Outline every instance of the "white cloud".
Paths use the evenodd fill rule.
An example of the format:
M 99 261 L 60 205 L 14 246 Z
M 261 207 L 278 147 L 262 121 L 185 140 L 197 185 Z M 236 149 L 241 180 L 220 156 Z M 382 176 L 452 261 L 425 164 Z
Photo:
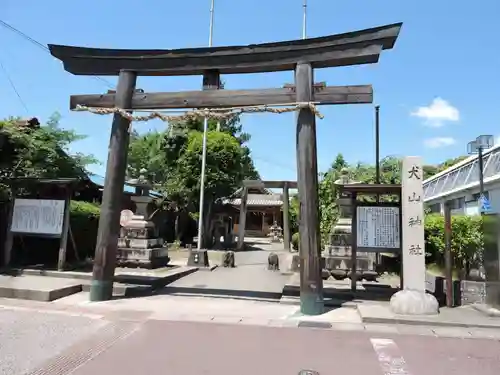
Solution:
M 424 143 L 425 147 L 430 148 L 439 148 L 448 146 L 452 145 L 456 143 L 456 139 L 449 137 L 434 137 L 436 138 L 431 138 L 424 140 Z
M 418 107 L 415 111 L 411 112 L 411 116 L 419 117 L 425 120 L 427 125 L 433 127 L 439 127 L 443 126 L 445 122 L 457 122 L 460 118 L 460 114 L 458 109 L 450 104 L 449 102 L 439 97 L 436 97 L 429 106 Z

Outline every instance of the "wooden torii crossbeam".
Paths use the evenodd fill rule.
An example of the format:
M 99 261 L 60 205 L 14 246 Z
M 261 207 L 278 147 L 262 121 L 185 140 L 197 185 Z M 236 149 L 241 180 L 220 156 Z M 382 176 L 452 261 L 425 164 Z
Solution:
M 243 188 L 241 197 L 240 212 L 238 231 L 238 241 L 237 245 L 238 249 L 243 249 L 244 245 L 245 228 L 246 224 L 247 204 L 248 192 L 249 188 L 283 189 L 283 237 L 284 247 L 286 250 L 290 250 L 290 230 L 289 207 L 289 189 L 297 189 L 298 185 L 296 181 L 287 181 L 281 180 L 277 181 L 265 180 L 243 180 Z
M 89 48 L 58 45 L 49 45 L 51 54 L 62 61 L 66 70 L 75 75 L 119 76 L 116 94 L 72 96 L 71 106 L 108 107 L 131 111 L 137 109 L 200 108 L 222 108 L 261 105 L 291 104 L 298 113 L 296 123 L 297 140 L 296 144 L 298 177 L 297 182 L 300 202 L 301 312 L 307 314 L 323 313 L 323 286 L 319 268 L 320 260 L 318 248 L 319 238 L 317 155 L 315 114 L 311 105 L 303 106 L 296 103 L 333 104 L 370 103 L 372 99 L 371 86 L 323 87 L 314 86 L 313 69 L 374 63 L 378 62 L 381 51 L 393 48 L 403 23 L 396 23 L 373 28 L 323 37 L 282 42 L 237 46 L 164 50 L 129 50 Z M 130 135 L 129 128 L 131 118 L 115 112 L 113 118 L 99 228 L 90 298 L 95 301 L 111 300 L 119 229 L 121 194 L 125 177 L 126 163 Z M 136 93 L 137 76 L 168 76 L 203 75 L 203 90 L 215 90 L 220 88 L 220 75 L 282 71 L 295 70 L 295 86 L 278 89 L 264 90 L 223 91 L 176 93 Z
M 131 104 L 131 110 L 165 109 L 198 108 L 238 107 L 294 103 L 296 94 L 294 86 L 286 86 L 288 87 L 269 89 L 237 90 L 216 90 L 148 93 L 133 93 Z M 373 90 L 371 85 L 359 85 L 355 86 L 316 86 L 314 99 L 315 105 L 338 104 L 365 104 L 373 102 Z M 78 105 L 87 107 L 106 108 L 115 108 L 116 94 L 110 93 L 106 94 L 72 95 L 70 99 L 70 108 L 75 109 Z

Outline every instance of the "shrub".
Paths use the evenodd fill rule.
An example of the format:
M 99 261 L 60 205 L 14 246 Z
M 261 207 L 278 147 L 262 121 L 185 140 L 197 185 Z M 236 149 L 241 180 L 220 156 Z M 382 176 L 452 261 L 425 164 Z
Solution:
M 298 250 L 299 248 L 299 233 L 297 232 L 292 235 L 291 244 L 292 242 L 292 247 L 294 250 Z
M 92 203 L 80 201 L 71 201 L 70 212 L 70 219 L 71 229 L 79 257 L 82 260 L 89 257 L 93 258 L 94 257 L 100 213 L 100 207 L 97 205 Z M 67 256 L 68 261 L 75 258 L 75 252 L 71 238 L 68 239 Z
M 451 225 L 452 229 L 451 244 L 453 261 L 456 268 L 469 267 L 477 260 L 482 257 L 483 246 L 482 216 L 472 216 L 458 215 L 452 217 Z M 438 214 L 426 215 L 425 222 L 425 235 L 427 259 L 428 263 L 436 263 L 439 265 L 444 265 L 444 217 Z

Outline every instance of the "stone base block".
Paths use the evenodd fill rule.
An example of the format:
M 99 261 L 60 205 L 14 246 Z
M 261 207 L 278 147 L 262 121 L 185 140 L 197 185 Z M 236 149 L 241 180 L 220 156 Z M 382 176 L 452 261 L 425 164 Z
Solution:
M 435 297 L 431 294 L 421 291 L 405 289 L 397 292 L 390 298 L 390 307 L 393 313 L 404 315 L 433 315 L 439 313 L 439 304 Z
M 371 281 L 375 282 L 377 280 L 378 274 L 377 272 L 373 271 L 363 271 L 362 274 L 363 279 L 367 281 Z
M 151 248 L 155 248 L 162 247 L 164 243 L 164 240 L 160 238 L 148 238 L 150 239 L 142 238 L 130 238 L 132 239 L 124 238 L 119 238 L 118 243 L 118 248 L 135 248 L 140 249 Z
M 330 278 L 330 275 L 331 277 L 330 271 L 326 270 L 327 269 L 322 269 L 322 271 L 321 275 L 323 280 L 326 280 Z
M 169 263 L 170 259 L 168 256 L 168 248 L 163 247 L 161 248 L 146 249 L 130 248 L 118 248 L 117 255 L 117 266 L 122 267 L 132 267 L 145 268 L 149 269 L 163 267 Z
M 210 266 L 209 261 L 208 254 L 207 250 L 191 250 L 189 256 L 187 264 L 188 266 L 197 267 L 208 267 Z
M 331 270 L 331 275 L 335 278 L 333 279 L 340 280 L 344 280 L 347 276 L 347 271 L 345 270 L 337 269 L 335 270 Z

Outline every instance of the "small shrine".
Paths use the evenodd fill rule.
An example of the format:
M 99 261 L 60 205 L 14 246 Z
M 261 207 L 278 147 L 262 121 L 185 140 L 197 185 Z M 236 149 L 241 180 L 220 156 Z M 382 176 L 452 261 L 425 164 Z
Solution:
M 159 237 L 159 232 L 152 220 L 151 202 L 155 199 L 150 196 L 151 185 L 145 177 L 147 170 L 141 169 L 139 178 L 128 181 L 127 183 L 135 187 L 136 195 L 130 198 L 136 204 L 136 213 L 129 210 L 123 210 L 120 219 L 120 236 L 118 242 L 117 261 L 117 265 L 125 267 L 156 268 L 166 266 L 170 260 L 168 256 L 168 249 L 164 245 L 164 240 Z
M 327 253 L 323 255 L 325 262 L 325 268 L 331 271 L 333 277 L 337 279 L 343 279 L 350 276 L 352 248 L 352 196 L 347 192 L 342 192 L 337 200 L 337 204 L 340 212 L 340 216 L 331 233 Z M 370 275 L 369 280 L 377 276 L 373 274 L 374 268 L 375 258 L 373 254 L 358 252 L 356 259 L 357 265 L 356 269 L 361 274 Z M 359 182 L 351 180 L 347 169 L 343 168 L 339 179 L 333 183 L 339 187 L 352 184 L 359 184 Z M 361 275 L 357 275 L 359 280 Z

